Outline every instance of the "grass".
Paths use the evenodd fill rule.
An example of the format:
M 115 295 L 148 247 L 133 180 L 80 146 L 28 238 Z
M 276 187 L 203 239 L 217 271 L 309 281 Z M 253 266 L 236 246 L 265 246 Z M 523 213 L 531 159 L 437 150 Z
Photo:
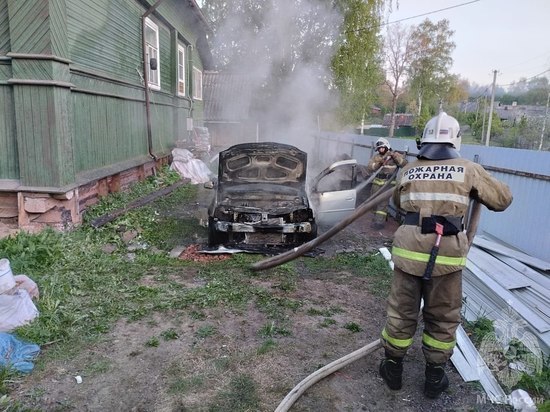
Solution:
M 484 337 L 491 333 L 494 333 L 494 329 L 493 322 L 489 319 L 484 317 L 480 317 L 474 321 L 465 321 L 464 323 L 465 329 L 469 332 L 470 338 L 474 344 L 478 347 L 482 342 Z
M 129 192 L 110 195 L 86 212 L 83 225 L 71 232 L 63 233 L 47 230 L 37 234 L 22 233 L 0 240 L 0 258 L 9 258 L 14 273 L 24 273 L 40 285 L 40 300 L 36 302 L 40 315 L 29 325 L 18 328 L 14 333 L 20 338 L 47 348 L 36 361 L 38 368 L 45 367 L 49 362 L 69 360 L 101 339 L 120 318 L 134 321 L 147 318 L 154 313 L 178 312 L 194 322 L 205 322 L 209 309 L 216 308 L 242 313 L 253 307 L 264 315 L 267 321 L 257 334 L 264 339 L 255 353 L 264 355 L 278 348 L 278 338 L 291 335 L 292 315 L 303 307 L 303 300 L 293 297 L 302 268 L 311 271 L 320 269 L 347 270 L 355 276 L 369 277 L 372 290 L 383 295 L 391 274 L 384 259 L 378 256 L 363 256 L 355 254 L 342 254 L 332 258 L 300 259 L 260 273 L 250 271 L 248 267 L 262 257 L 246 254 L 233 255 L 230 260 L 205 263 L 187 262 L 169 257 L 168 252 L 191 237 L 207 235 L 197 220 L 175 215 L 173 211 L 194 200 L 197 194 L 196 186 L 182 186 L 170 194 L 146 206 L 130 211 L 96 230 L 88 224 L 95 218 L 123 207 L 141 196 L 174 183 L 175 175 L 164 169 L 159 174 L 133 186 Z M 247 375 L 235 375 L 227 386 L 221 390 L 209 410 L 254 410 L 259 402 L 255 382 Z M 204 376 L 186 375 L 172 378 L 172 389 L 179 392 L 195 389 L 211 378 Z M 144 336 L 143 345 L 153 351 L 165 341 L 179 339 L 176 329 L 167 329 L 154 336 Z M 309 307 L 307 313 L 312 316 L 322 316 L 324 327 L 333 324 L 332 315 L 343 312 L 342 307 Z M 8 395 L 18 376 L 5 370 L 0 376 L 0 395 Z M 90 374 L 107 373 L 111 366 L 108 360 L 100 359 L 85 370 Z M 217 333 L 215 326 L 207 324 L 196 329 L 196 338 L 205 339 Z M 129 242 L 144 246 L 128 252 L 129 243 L 124 235 L 135 230 L 135 237 Z M 186 277 L 201 280 L 189 288 L 182 280 Z M 18 404 L 6 398 L 9 405 L 6 410 L 18 410 Z M 114 246 L 106 252 L 105 245 Z M 345 327 L 353 332 L 351 324 Z
M 550 412 L 550 359 L 543 359 L 541 370 L 533 375 L 522 373 L 521 377 L 513 387 L 508 387 L 505 381 L 500 383 L 507 388 L 507 393 L 515 389 L 522 389 L 528 392 L 533 399 L 537 401 L 537 407 L 539 411 L 546 410 Z M 493 321 L 482 316 L 474 321 L 464 321 L 464 327 L 475 346 L 479 348 L 485 337 L 495 333 Z M 535 362 L 529 362 L 530 359 L 535 356 L 525 345 L 516 339 L 512 339 L 508 344 L 507 350 L 502 352 L 502 359 L 508 364 L 511 362 L 526 362 L 530 364 Z
M 344 328 L 354 333 L 357 333 L 362 331 L 362 329 L 359 324 L 358 324 L 354 322 L 349 322 L 344 325 Z
M 217 395 L 213 402 L 209 405 L 208 410 L 210 412 L 215 412 L 250 411 L 257 410 L 259 403 L 259 397 L 254 380 L 249 376 L 245 374 L 240 374 L 232 378 L 227 388 Z
M 302 264 L 308 272 L 313 273 L 320 271 L 331 271 L 340 272 L 345 271 L 350 273 L 355 276 L 369 278 L 369 291 L 376 296 L 382 297 L 386 297 L 389 293 L 391 285 L 392 272 L 388 265 L 386 260 L 379 254 L 364 255 L 352 252 L 354 253 L 344 253 L 338 254 L 334 257 L 316 257 L 315 259 L 301 260 Z
M 204 325 L 199 328 L 195 334 L 197 338 L 201 339 L 205 339 L 209 337 L 214 335 L 216 333 L 216 329 L 214 326 L 210 325 Z

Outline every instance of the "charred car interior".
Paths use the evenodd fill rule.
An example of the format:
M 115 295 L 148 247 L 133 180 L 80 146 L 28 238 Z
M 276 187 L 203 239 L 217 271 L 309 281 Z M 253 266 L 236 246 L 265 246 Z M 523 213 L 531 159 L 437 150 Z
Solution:
M 216 192 L 209 210 L 208 231 L 209 247 L 215 247 L 221 245 L 246 250 L 257 250 L 264 251 L 268 248 L 290 248 L 315 238 L 317 234 L 317 226 L 309 201 L 306 188 L 307 154 L 294 146 L 278 143 L 262 142 L 235 145 L 219 153 L 218 178 L 215 188 Z

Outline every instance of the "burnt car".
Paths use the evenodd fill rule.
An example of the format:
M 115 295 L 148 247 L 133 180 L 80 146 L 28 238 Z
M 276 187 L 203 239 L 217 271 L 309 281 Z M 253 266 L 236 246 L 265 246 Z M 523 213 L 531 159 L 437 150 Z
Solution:
M 263 250 L 270 247 L 290 248 L 306 242 L 316 237 L 317 231 L 313 210 L 311 209 L 306 189 L 307 154 L 292 145 L 268 142 L 237 144 L 219 153 L 218 177 L 215 196 L 209 210 L 208 233 L 209 246 L 222 245 L 247 250 Z
M 348 159 L 335 162 L 321 172 L 311 183 L 311 200 L 315 210 L 318 224 L 323 227 L 335 225 L 353 213 L 358 206 L 362 203 L 370 196 L 371 186 L 367 178 L 368 174 L 366 165 L 359 164 L 356 159 Z

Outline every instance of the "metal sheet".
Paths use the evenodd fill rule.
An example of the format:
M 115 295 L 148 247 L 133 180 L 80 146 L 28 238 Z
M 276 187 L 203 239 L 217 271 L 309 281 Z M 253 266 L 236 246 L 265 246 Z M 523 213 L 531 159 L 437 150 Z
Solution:
M 490 241 L 478 236 L 474 237 L 473 244 L 481 248 L 486 249 L 500 253 L 506 256 L 512 257 L 517 260 L 524 263 L 542 270 L 550 270 L 550 263 L 545 261 L 518 251 Z
M 529 278 L 535 282 L 538 290 L 543 289 L 547 296 L 550 296 L 550 276 L 545 275 L 518 261 L 511 257 L 505 256 L 501 254 L 495 252 L 491 252 L 492 255 L 496 257 L 500 260 L 516 270 Z
M 466 266 L 482 283 L 486 287 L 493 291 L 496 296 L 503 301 L 502 307 L 505 308 L 506 304 L 511 307 L 516 311 L 539 332 L 543 332 L 550 331 L 550 324 L 544 321 L 540 316 L 518 299 L 509 291 L 496 282 L 470 260 L 468 260 Z
M 531 286 L 535 283 L 530 279 L 486 252 L 473 246 L 472 245 L 467 258 L 471 260 L 485 273 L 501 285 L 507 290 Z

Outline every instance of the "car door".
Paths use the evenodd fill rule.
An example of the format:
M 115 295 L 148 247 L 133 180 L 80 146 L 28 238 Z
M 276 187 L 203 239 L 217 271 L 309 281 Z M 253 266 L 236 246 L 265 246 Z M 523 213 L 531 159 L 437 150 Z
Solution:
M 355 209 L 357 202 L 357 161 L 353 159 L 335 162 L 320 173 L 313 181 L 311 187 L 311 196 L 315 210 L 317 223 L 321 225 L 332 226 L 351 214 Z

